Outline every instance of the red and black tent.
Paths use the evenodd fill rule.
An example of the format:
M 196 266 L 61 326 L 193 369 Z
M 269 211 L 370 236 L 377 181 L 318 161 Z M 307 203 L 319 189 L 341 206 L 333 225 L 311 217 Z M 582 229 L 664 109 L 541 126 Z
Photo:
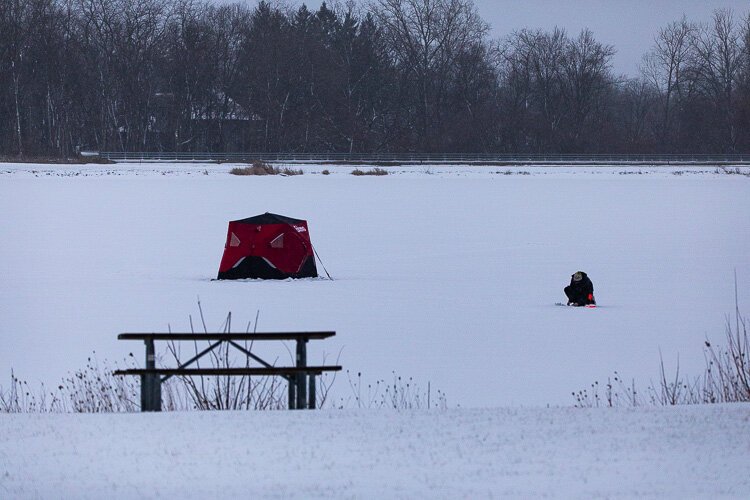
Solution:
M 270 213 L 266 213 L 253 217 L 229 222 L 227 238 L 218 274 L 218 279 L 234 279 L 251 278 L 274 279 L 318 277 L 313 250 L 306 221 Z

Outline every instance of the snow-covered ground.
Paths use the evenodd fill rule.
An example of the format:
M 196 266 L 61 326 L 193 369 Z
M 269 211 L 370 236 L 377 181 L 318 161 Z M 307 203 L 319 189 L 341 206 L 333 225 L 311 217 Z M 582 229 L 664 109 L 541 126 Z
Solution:
M 240 177 L 227 174 L 233 164 L 135 164 L 68 166 L 0 164 L 0 317 L 2 386 L 12 367 L 21 379 L 52 386 L 69 372 L 83 367 L 93 350 L 99 360 L 119 361 L 132 351 L 141 362 L 142 344 L 115 340 L 119 331 L 187 331 L 190 315 L 197 324 L 199 296 L 209 330 L 218 330 L 231 310 L 234 331 L 243 331 L 259 312 L 258 331 L 336 330 L 336 338 L 310 344 L 310 362 L 338 362 L 368 383 L 398 375 L 446 393 L 449 405 L 463 407 L 571 404 L 571 393 L 617 372 L 644 385 L 657 376 L 660 348 L 668 369 L 674 370 L 678 357 L 682 373 L 702 374 L 704 338 L 723 341 L 725 315 L 734 309 L 734 270 L 739 277 L 740 310 L 750 311 L 750 177 L 721 173 L 710 167 L 518 167 L 437 166 L 393 167 L 388 176 L 352 176 L 352 166 L 303 165 L 305 176 Z M 307 219 L 316 249 L 334 280 L 214 282 L 225 241 L 227 222 L 268 211 Z M 601 307 L 595 310 L 555 307 L 572 273 L 580 269 L 591 275 Z M 345 375 L 335 389 L 345 397 L 350 391 Z M 285 365 L 289 355 L 285 352 L 267 354 Z
M 747 462 L 750 452 L 750 404 L 646 409 L 459 409 L 440 411 L 323 410 L 316 412 L 238 412 L 82 415 L 0 415 L 0 495 L 4 498 L 302 498 L 573 498 L 746 499 L 750 490 Z
M 387 177 L 355 177 L 352 166 L 294 165 L 306 172 L 300 176 L 239 177 L 228 175 L 231 164 L 132 164 L 79 166 L 0 164 L 0 387 L 8 386 L 11 370 L 31 384 L 53 385 L 91 356 L 117 362 L 133 352 L 141 363 L 142 345 L 115 340 L 120 331 L 189 331 L 189 317 L 197 326 L 199 296 L 209 330 L 218 330 L 231 310 L 234 331 L 244 331 L 259 313 L 258 331 L 336 330 L 337 337 L 309 345 L 310 362 L 338 362 L 366 384 L 398 375 L 447 394 L 448 411 L 323 410 L 318 412 L 172 413 L 153 415 L 0 415 L 0 498 L 45 498 L 242 497 L 347 497 L 364 498 L 465 497 L 747 498 L 750 405 L 643 409 L 600 409 L 544 408 L 574 403 L 571 393 L 617 372 L 644 387 L 658 375 L 660 349 L 669 370 L 702 374 L 704 338 L 723 341 L 725 316 L 734 310 L 734 271 L 738 275 L 739 309 L 750 312 L 750 178 L 707 167 L 511 167 L 445 166 L 392 167 Z M 268 211 L 308 220 L 313 242 L 333 280 L 215 282 L 228 222 Z M 556 308 L 572 272 L 581 269 L 593 278 L 599 309 Z M 341 401 L 351 397 L 352 389 L 343 373 L 332 388 Z M 257 352 L 287 364 L 288 352 Z

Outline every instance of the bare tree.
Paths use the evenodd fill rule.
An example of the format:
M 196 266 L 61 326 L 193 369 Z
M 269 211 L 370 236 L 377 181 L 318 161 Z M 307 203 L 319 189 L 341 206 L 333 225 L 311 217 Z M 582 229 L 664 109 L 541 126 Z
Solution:
M 691 46 L 694 56 L 695 79 L 699 90 L 712 101 L 715 109 L 718 113 L 721 127 L 724 131 L 722 145 L 728 152 L 735 152 L 737 141 L 736 105 L 735 100 L 746 60 L 743 56 L 743 26 L 737 22 L 732 11 L 723 9 L 715 11 L 711 25 L 703 25 L 692 33 Z
M 68 155 L 84 146 L 103 150 L 288 151 L 323 151 L 622 152 L 747 152 L 750 147 L 750 16 L 736 17 L 731 11 L 718 10 L 708 24 L 696 25 L 683 18 L 660 29 L 643 61 L 640 79 L 615 78 L 609 67 L 615 48 L 597 41 L 588 29 L 571 38 L 563 29 L 517 31 L 505 39 L 492 42 L 472 0 L 373 0 L 369 2 L 333 1 L 312 12 L 305 7 L 289 7 L 281 0 L 260 1 L 254 8 L 238 1 L 216 5 L 204 0 L 0 0 L 0 117 L 0 155 Z
M 564 30 L 556 28 L 551 32 L 522 30 L 511 35 L 505 53 L 505 60 L 508 66 L 507 74 L 511 79 L 512 85 L 517 98 L 522 99 L 520 112 L 525 116 L 524 121 L 526 128 L 527 142 L 531 141 L 533 151 L 542 151 L 559 150 L 562 138 L 562 126 L 565 113 L 564 75 L 564 64 L 569 40 Z
M 697 28 L 684 17 L 679 21 L 673 22 L 661 29 L 655 38 L 655 44 L 652 50 L 644 56 L 641 70 L 644 76 L 659 90 L 663 97 L 663 117 L 661 129 L 661 140 L 665 143 L 672 143 L 672 115 L 676 99 L 678 106 L 681 100 L 685 78 L 685 70 L 690 57 L 691 40 L 695 33 Z
M 619 90 L 618 95 L 619 106 L 618 115 L 620 120 L 622 148 L 627 153 L 645 153 L 654 151 L 655 145 L 652 139 L 653 135 L 648 126 L 654 122 L 653 116 L 660 98 L 659 92 L 651 83 L 644 79 L 632 79 L 625 82 Z
M 250 138 L 241 136 L 243 132 L 227 130 L 226 124 L 248 121 L 249 105 L 247 98 L 247 82 L 242 79 L 243 68 L 242 63 L 244 46 L 251 23 L 251 10 L 243 4 L 231 4 L 208 10 L 206 22 L 210 33 L 206 57 L 206 71 L 210 72 L 210 88 L 202 88 L 204 100 L 201 104 L 191 110 L 191 121 L 201 121 L 203 125 L 200 129 L 205 135 L 204 140 L 199 147 L 215 150 L 230 150 L 245 145 Z
M 10 87 L 10 92 L 12 105 L 15 141 L 16 150 L 19 156 L 24 156 L 24 129 L 22 120 L 23 92 L 23 66 L 27 63 L 26 58 L 32 42 L 32 32 L 36 19 L 36 13 L 39 2 L 33 2 L 22 0 L 6 0 L 0 6 L 0 25 L 3 29 L 0 48 L 0 60 L 2 73 L 10 75 L 10 82 L 2 82 Z
M 482 41 L 488 30 L 488 25 L 480 18 L 472 0 L 377 0 L 374 11 L 383 29 L 394 61 L 414 84 L 416 115 L 418 130 L 418 143 L 424 151 L 436 145 L 432 142 L 433 128 L 440 121 L 439 110 L 447 83 L 448 70 L 463 51 L 468 50 L 471 45 Z
M 615 53 L 614 46 L 603 44 L 595 40 L 590 30 L 584 29 L 577 38 L 567 43 L 563 65 L 564 82 L 563 86 L 569 111 L 567 147 L 576 152 L 585 149 L 581 143 L 584 135 L 591 136 L 583 133 L 597 106 L 602 106 L 607 92 L 611 89 L 613 82 L 610 72 L 610 62 Z
M 109 136 L 114 133 L 122 150 L 147 149 L 153 117 L 152 102 L 159 82 L 158 72 L 163 54 L 161 50 L 169 20 L 173 13 L 174 3 L 168 0 L 79 0 L 86 34 L 86 41 L 92 49 L 95 59 L 92 63 L 99 73 L 99 91 L 102 97 L 104 133 Z

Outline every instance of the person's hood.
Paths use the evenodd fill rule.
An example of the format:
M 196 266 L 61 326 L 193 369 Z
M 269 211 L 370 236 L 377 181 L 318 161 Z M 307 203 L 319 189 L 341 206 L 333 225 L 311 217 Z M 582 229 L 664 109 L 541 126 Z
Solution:
M 571 278 L 573 282 L 580 282 L 586 279 L 587 278 L 587 274 L 582 271 L 578 271 L 572 275 Z

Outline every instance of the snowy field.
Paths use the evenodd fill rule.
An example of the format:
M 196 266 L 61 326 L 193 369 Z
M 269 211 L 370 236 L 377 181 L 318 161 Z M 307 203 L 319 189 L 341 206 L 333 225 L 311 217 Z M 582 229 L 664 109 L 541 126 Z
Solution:
M 683 374 L 702 374 L 704 338 L 723 341 L 725 316 L 734 310 L 734 269 L 739 277 L 740 309 L 750 312 L 750 177 L 717 173 L 715 168 L 577 167 L 522 168 L 447 166 L 393 167 L 391 176 L 350 176 L 353 167 L 303 166 L 305 176 L 240 177 L 227 174 L 232 165 L 167 163 L 70 166 L 0 164 L 0 316 L 2 385 L 6 385 L 12 367 L 21 379 L 53 386 L 69 372 L 82 368 L 94 350 L 98 360 L 120 361 L 132 351 L 142 363 L 142 344 L 115 340 L 119 332 L 189 331 L 191 315 L 197 325 L 199 297 L 209 330 L 218 330 L 231 310 L 234 331 L 244 331 L 259 313 L 258 331 L 336 330 L 336 338 L 310 343 L 310 363 L 340 363 L 352 373 L 362 373 L 363 384 L 393 380 L 393 373 L 446 394 L 449 406 L 474 407 L 564 405 L 574 403 L 571 393 L 617 373 L 644 386 L 658 375 L 660 349 L 670 371 L 679 363 Z M 333 280 L 215 282 L 228 222 L 268 211 L 308 220 L 313 244 Z M 573 272 L 580 269 L 591 275 L 600 307 L 594 310 L 556 307 Z M 334 388 L 341 398 L 352 394 L 344 373 Z M 280 364 L 290 362 L 286 350 L 268 355 Z
M 747 498 L 750 491 L 747 462 L 750 451 L 750 404 L 642 409 L 468 409 L 437 411 L 324 410 L 317 412 L 238 412 L 83 415 L 0 415 L 0 495 L 4 498 L 89 498 L 93 499 L 192 498 L 360 498 L 385 499 L 444 498 L 529 498 L 686 499 Z
M 229 310 L 233 313 L 233 331 L 245 331 L 259 313 L 258 331 L 336 330 L 336 338 L 310 343 L 309 362 L 339 363 L 366 384 L 399 376 L 446 393 L 448 411 L 325 410 L 318 412 L 225 413 L 168 413 L 157 415 L 0 415 L 0 498 L 244 497 L 311 498 L 517 497 L 608 498 L 747 498 L 750 405 L 641 409 L 572 409 L 572 393 L 617 372 L 643 389 L 658 376 L 660 349 L 668 369 L 696 375 L 703 373 L 703 340 L 723 342 L 725 317 L 734 310 L 734 275 L 737 271 L 740 310 L 750 312 L 750 178 L 705 167 L 488 167 L 442 166 L 392 167 L 387 177 L 350 176 L 353 167 L 306 165 L 302 176 L 236 177 L 226 173 L 233 165 L 159 163 L 79 166 L 0 164 L 0 387 L 8 387 L 11 367 L 21 379 L 50 386 L 83 365 L 95 350 L 97 360 L 121 361 L 131 351 L 142 364 L 142 344 L 115 340 L 119 332 L 186 331 L 198 320 L 199 296 L 209 330 L 220 329 Z M 307 220 L 316 249 L 334 280 L 215 282 L 228 222 L 268 211 Z M 598 309 L 556 307 L 572 272 L 586 270 L 596 286 Z M 332 387 L 337 401 L 351 401 L 352 391 L 344 373 Z M 284 365 L 290 354 L 258 352 Z

